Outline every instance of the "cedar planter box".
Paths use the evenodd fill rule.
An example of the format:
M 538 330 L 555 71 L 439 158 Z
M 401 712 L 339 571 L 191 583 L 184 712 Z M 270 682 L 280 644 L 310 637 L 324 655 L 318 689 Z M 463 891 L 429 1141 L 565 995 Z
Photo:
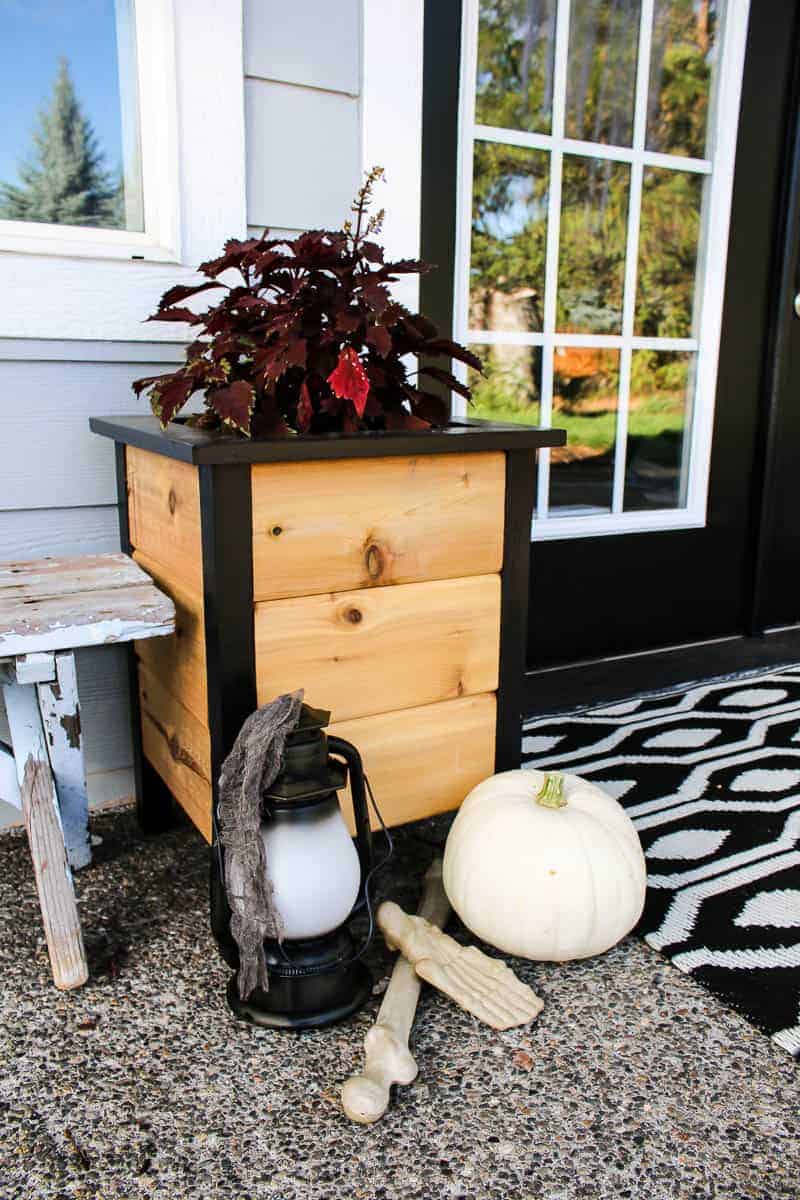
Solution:
M 90 428 L 116 442 L 122 545 L 173 599 L 177 610 L 176 635 L 135 645 L 135 680 L 141 724 L 141 753 L 207 840 L 212 841 L 212 815 L 219 769 L 245 717 L 260 703 L 302 686 L 310 704 L 332 710 L 331 731 L 358 746 L 385 820 L 394 825 L 454 808 L 478 781 L 497 770 L 519 766 L 529 569 L 529 537 L 537 448 L 563 444 L 564 432 L 466 421 L 438 432 L 336 435 L 256 441 L 195 430 L 176 421 L 164 434 L 153 417 L 92 418 Z M 142 793 L 140 769 L 137 773 L 138 802 L 146 823 L 158 823 L 154 788 Z

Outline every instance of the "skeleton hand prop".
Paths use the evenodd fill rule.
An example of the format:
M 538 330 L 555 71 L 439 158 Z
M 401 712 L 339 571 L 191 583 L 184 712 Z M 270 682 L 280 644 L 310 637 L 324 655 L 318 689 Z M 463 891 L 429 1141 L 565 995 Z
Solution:
M 430 983 L 480 1020 L 499 1031 L 531 1022 L 541 1011 L 544 1003 L 529 987 L 520 981 L 506 964 L 483 953 L 475 947 L 465 948 L 421 916 L 409 916 L 394 902 L 384 902 L 377 911 L 377 921 L 389 948 L 397 948 L 414 967 L 418 976 Z

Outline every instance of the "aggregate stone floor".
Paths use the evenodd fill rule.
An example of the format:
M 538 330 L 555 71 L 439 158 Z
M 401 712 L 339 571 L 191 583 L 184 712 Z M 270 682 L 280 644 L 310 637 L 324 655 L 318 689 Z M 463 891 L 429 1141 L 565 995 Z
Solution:
M 208 853 L 195 832 L 185 828 L 149 841 L 139 835 L 130 811 L 98 816 L 94 830 L 103 837 L 93 866 L 78 876 L 80 905 L 94 970 L 90 984 L 76 993 L 60 994 L 51 987 L 25 838 L 14 831 L 0 837 L 0 1200 L 23 1198 L 279 1198 L 283 1200 L 392 1200 L 396 1197 L 532 1200 L 734 1198 L 800 1198 L 799 1083 L 798 1068 L 786 1054 L 637 940 L 630 938 L 604 957 L 567 966 L 514 964 L 545 998 L 545 1012 L 530 1029 L 496 1034 L 426 989 L 413 1035 L 421 1075 L 413 1086 L 400 1090 L 383 1122 L 367 1129 L 350 1124 L 339 1109 L 338 1086 L 361 1065 L 363 1039 L 379 1000 L 345 1026 L 309 1034 L 273 1034 L 233 1021 L 223 1001 L 227 974 L 209 933 L 206 916 Z M 402 830 L 385 891 L 410 906 L 432 853 L 428 841 L 444 833 L 442 820 Z M 372 958 L 379 979 L 389 959 L 378 947 Z

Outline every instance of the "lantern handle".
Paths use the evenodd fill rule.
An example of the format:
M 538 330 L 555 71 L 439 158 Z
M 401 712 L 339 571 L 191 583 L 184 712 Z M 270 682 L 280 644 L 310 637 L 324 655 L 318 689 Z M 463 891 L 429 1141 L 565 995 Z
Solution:
M 335 735 L 328 734 L 327 739 L 329 752 L 345 760 L 348 769 L 355 825 L 357 848 L 361 868 L 362 880 L 366 880 L 373 867 L 373 856 L 372 839 L 363 765 L 359 751 L 353 744 Z

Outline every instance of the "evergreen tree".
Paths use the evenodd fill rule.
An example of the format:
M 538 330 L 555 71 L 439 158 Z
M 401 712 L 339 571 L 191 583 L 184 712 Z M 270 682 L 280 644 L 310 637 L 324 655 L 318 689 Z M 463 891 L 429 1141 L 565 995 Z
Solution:
M 31 158 L 19 166 L 20 185 L 0 182 L 0 218 L 57 224 L 120 227 L 119 205 L 115 201 L 117 189 L 104 168 L 104 158 L 91 125 L 80 106 L 70 74 L 68 60 L 61 58 L 51 99 L 40 112 L 32 137 L 33 147 Z

